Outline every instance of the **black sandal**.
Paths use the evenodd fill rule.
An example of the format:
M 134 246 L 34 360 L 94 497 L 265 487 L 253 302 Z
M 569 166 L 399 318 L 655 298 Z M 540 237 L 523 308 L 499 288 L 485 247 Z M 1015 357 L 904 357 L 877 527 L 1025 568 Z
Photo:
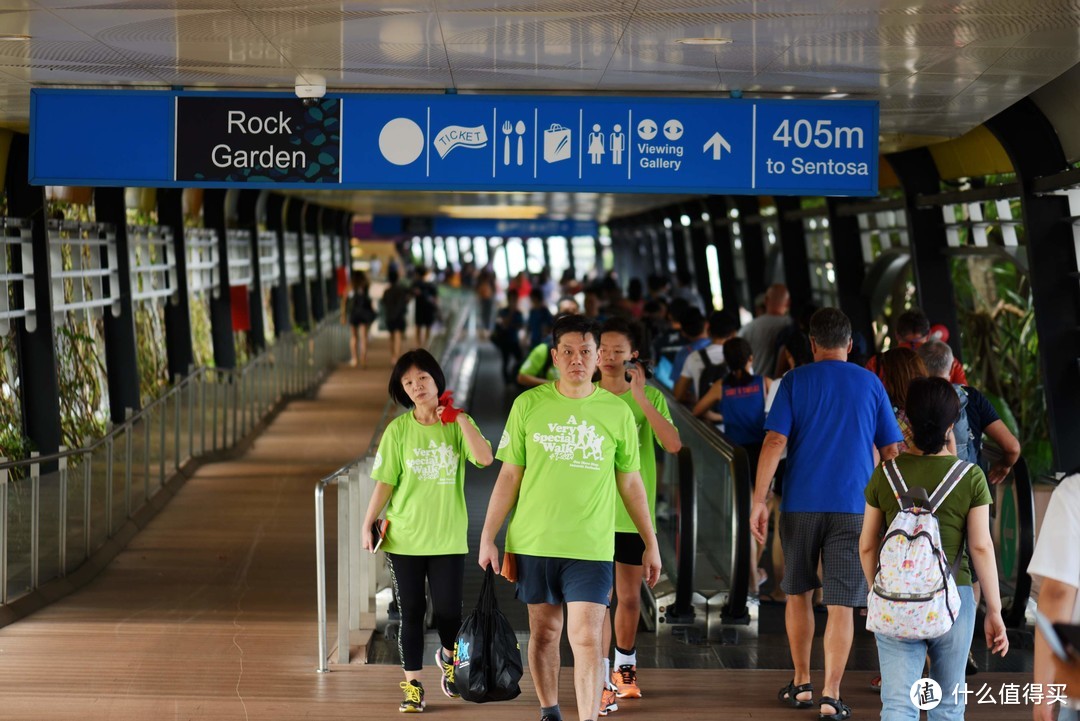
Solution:
M 839 698 L 823 697 L 818 700 L 819 712 L 819 721 L 845 721 L 851 717 L 852 713 L 852 709 Z M 836 709 L 835 713 L 830 714 L 820 713 L 820 705 L 829 705 Z
M 797 698 L 798 695 L 806 692 L 813 693 L 812 683 L 808 683 L 796 686 L 793 679 L 789 684 L 779 691 L 777 695 L 778 699 L 794 708 L 801 709 L 811 708 L 814 705 L 812 700 L 806 701 L 802 701 Z

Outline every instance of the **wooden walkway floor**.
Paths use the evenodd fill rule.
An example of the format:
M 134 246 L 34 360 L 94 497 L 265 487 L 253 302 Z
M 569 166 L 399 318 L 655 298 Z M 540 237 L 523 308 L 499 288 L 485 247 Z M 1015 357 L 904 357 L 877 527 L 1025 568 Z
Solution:
M 203 467 L 156 518 L 101 575 L 86 588 L 0 631 L 0 719 L 96 721 L 100 720 L 193 719 L 249 720 L 350 718 L 368 721 L 398 718 L 400 670 L 389 665 L 317 675 L 313 501 L 314 480 L 363 452 L 384 402 L 388 362 L 384 346 L 375 343 L 372 370 L 338 369 L 313 400 L 292 402 L 241 459 Z M 780 707 L 773 695 L 790 677 L 789 671 L 666 670 L 643 671 L 647 699 L 626 704 L 613 718 L 665 719 L 811 719 L 817 716 Z M 428 712 L 445 719 L 536 719 L 538 704 L 527 676 L 521 697 L 511 703 L 480 707 L 444 698 L 430 669 Z M 880 702 L 867 688 L 871 672 L 853 672 L 846 696 L 860 719 L 876 718 Z M 1031 717 L 1026 708 L 973 708 L 967 718 L 1016 719 Z M 574 708 L 570 670 L 563 669 L 563 709 Z M 333 538 L 333 502 L 328 494 L 328 537 Z M 977 678 L 992 683 L 1020 679 L 986 674 Z M 335 567 L 330 543 L 330 571 Z

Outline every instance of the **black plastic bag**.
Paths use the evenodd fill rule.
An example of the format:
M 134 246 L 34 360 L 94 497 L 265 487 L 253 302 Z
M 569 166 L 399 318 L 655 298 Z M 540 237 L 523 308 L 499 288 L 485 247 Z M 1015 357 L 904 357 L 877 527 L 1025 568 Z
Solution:
M 494 592 L 494 574 L 490 566 L 486 572 L 477 606 L 465 620 L 458 632 L 454 650 L 455 686 L 463 699 L 477 703 L 504 701 L 516 698 L 521 692 L 519 684 L 523 671 L 520 649 L 516 636 L 506 617 L 499 611 Z

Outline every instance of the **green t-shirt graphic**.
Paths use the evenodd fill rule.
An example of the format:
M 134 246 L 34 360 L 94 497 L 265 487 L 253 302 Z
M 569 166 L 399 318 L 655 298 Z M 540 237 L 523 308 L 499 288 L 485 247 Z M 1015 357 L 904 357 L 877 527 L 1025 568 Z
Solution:
M 496 456 L 500 461 L 525 467 L 515 508 L 508 528 L 506 545 L 509 552 L 535 556 L 584 560 L 611 561 L 614 554 L 614 526 L 617 498 L 615 472 L 639 471 L 639 450 L 634 418 L 626 403 L 599 387 L 583 399 L 569 399 L 559 393 L 554 382 L 522 392 L 513 405 Z
M 458 423 L 426 425 L 419 424 L 411 411 L 394 419 L 387 427 L 380 442 L 371 473 L 373 479 L 395 487 L 385 514 L 391 525 L 381 548 L 390 553 L 418 556 L 460 554 L 468 553 L 467 535 L 468 519 L 464 493 L 465 464 L 461 461 L 462 457 L 479 466 L 469 449 Z
M 623 400 L 632 411 L 638 435 L 641 475 L 648 499 L 650 518 L 655 531 L 655 513 L 657 474 L 656 467 L 655 434 L 642 409 L 633 398 L 632 391 L 628 391 L 616 397 Z M 617 498 L 615 532 L 637 533 L 638 531 L 620 498 Z M 646 398 L 668 422 L 672 421 L 669 409 L 662 392 L 650 386 L 645 386 Z
M 967 515 L 971 508 L 992 504 L 992 497 L 983 471 L 977 466 L 973 466 L 961 479 L 935 514 L 938 519 L 942 549 L 949 564 L 953 562 L 960 549 L 966 529 Z M 958 459 L 954 456 L 925 456 L 902 452 L 895 460 L 906 485 L 910 488 L 917 486 L 924 488 L 929 497 Z M 882 469 L 880 464 L 874 471 L 864 492 L 867 503 L 885 513 L 884 526 L 886 530 L 901 508 Z M 965 557 L 961 563 L 955 579 L 958 586 L 972 585 L 969 560 L 965 551 Z

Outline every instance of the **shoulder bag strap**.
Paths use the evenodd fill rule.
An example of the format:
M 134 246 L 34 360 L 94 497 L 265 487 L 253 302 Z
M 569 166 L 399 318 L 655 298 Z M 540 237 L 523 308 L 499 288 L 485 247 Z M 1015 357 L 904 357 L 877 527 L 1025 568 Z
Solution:
M 972 466 L 972 464 L 958 459 L 949 470 L 944 478 L 931 495 L 929 499 L 929 509 L 935 514 L 948 496 L 955 488 L 959 482 Z
M 898 503 L 903 510 L 912 506 L 910 499 L 906 498 L 908 489 L 904 480 L 896 464 L 895 459 L 891 459 L 882 465 L 882 469 Z

